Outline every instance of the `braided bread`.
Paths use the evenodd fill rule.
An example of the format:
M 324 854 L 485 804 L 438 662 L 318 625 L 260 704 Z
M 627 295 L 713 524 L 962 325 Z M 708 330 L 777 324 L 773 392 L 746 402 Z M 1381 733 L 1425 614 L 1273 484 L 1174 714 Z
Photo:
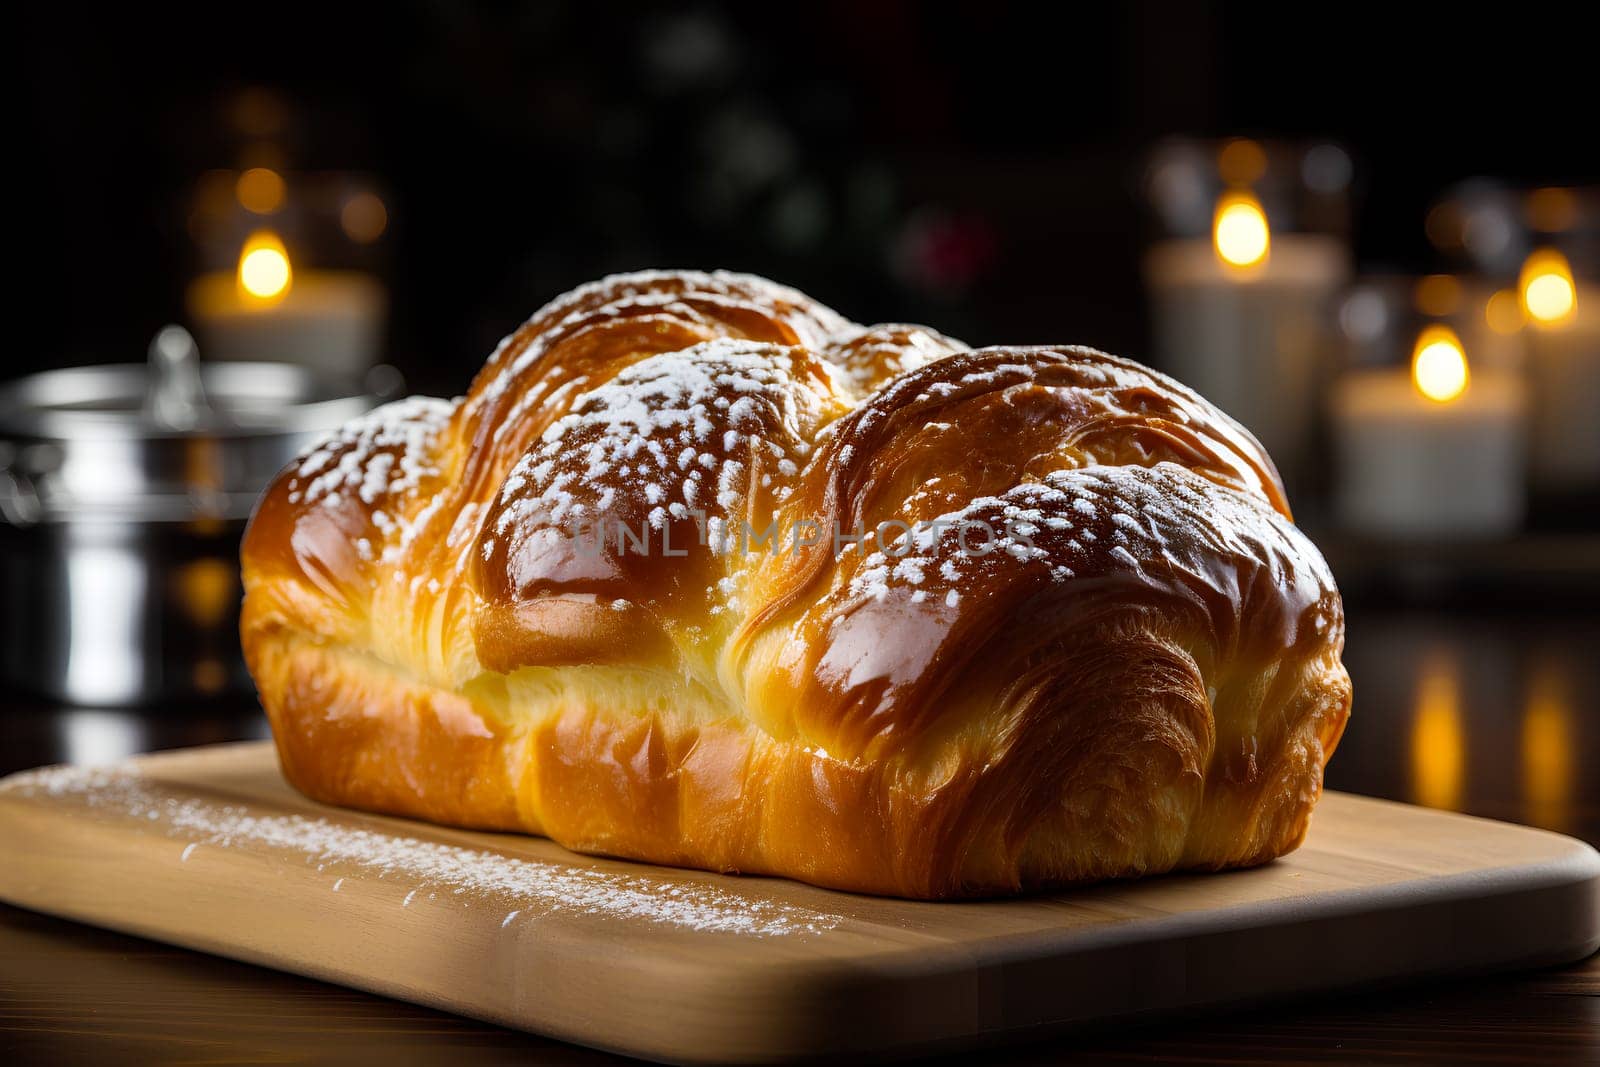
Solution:
M 1340 596 L 1320 555 L 1293 524 L 1274 466 L 1247 432 L 1184 386 L 1128 360 L 1077 347 L 972 349 L 919 325 L 856 326 L 801 294 L 750 275 L 655 271 L 610 277 L 557 298 L 499 345 L 463 399 L 399 401 L 351 424 L 284 470 L 262 498 L 244 541 L 243 643 L 289 781 L 315 800 L 469 827 L 541 833 L 575 850 L 725 871 L 782 875 L 830 887 L 918 898 L 987 895 L 1149 873 L 1260 864 L 1299 844 L 1350 708 Z

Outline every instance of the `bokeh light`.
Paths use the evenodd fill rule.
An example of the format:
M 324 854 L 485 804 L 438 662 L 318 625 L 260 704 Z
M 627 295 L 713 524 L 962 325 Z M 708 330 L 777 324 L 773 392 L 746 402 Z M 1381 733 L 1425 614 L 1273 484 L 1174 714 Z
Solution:
M 278 301 L 286 294 L 292 282 L 292 271 L 287 252 L 281 240 L 272 231 L 262 230 L 251 235 L 241 251 L 237 274 L 238 286 L 248 296 L 259 301 Z
M 1232 193 L 1224 196 L 1217 205 L 1213 228 L 1214 246 L 1219 258 L 1233 266 L 1246 267 L 1255 265 L 1266 259 L 1270 250 L 1270 231 L 1265 213 L 1259 201 L 1248 193 Z
M 1413 380 L 1419 392 L 1433 401 L 1447 402 L 1460 396 L 1467 389 L 1469 375 L 1466 357 L 1460 341 L 1454 332 L 1445 326 L 1433 325 L 1423 330 L 1418 339 L 1414 353 L 1412 368 Z

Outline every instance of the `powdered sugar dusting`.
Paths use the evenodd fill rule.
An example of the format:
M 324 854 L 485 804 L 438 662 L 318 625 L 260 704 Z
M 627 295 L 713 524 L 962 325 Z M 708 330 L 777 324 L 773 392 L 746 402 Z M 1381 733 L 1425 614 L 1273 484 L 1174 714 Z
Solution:
M 895 375 L 918 369 L 938 359 L 969 350 L 965 344 L 928 328 L 909 324 L 886 324 L 870 327 L 853 326 L 831 338 L 822 355 L 838 368 L 859 395 L 870 394 Z
M 174 838 L 188 840 L 180 857 L 187 860 L 199 844 L 297 854 L 307 866 L 342 865 L 346 873 L 331 883 L 336 892 L 357 871 L 408 887 L 400 906 L 409 907 L 419 892 L 466 906 L 485 902 L 508 908 L 501 925 L 568 912 L 615 920 L 638 920 L 698 932 L 768 937 L 819 933 L 837 926 L 842 917 L 687 881 L 515 858 L 499 853 L 448 845 L 309 816 L 258 813 L 245 804 L 225 804 L 182 793 L 144 777 L 134 765 L 124 764 L 98 768 L 67 766 L 46 768 L 13 776 L 0 785 L 0 790 L 25 796 L 78 797 L 98 813 L 138 820 Z
M 1094 466 L 1049 472 L 1042 480 L 1024 482 L 999 495 L 981 497 L 927 521 L 871 552 L 852 544 L 842 555 L 839 573 L 823 611 L 832 612 L 894 597 L 919 604 L 956 609 L 973 589 L 992 595 L 1007 575 L 1037 574 L 1053 585 L 1067 582 L 1084 573 L 1106 581 L 1121 575 L 1148 589 L 1164 589 L 1195 602 L 1242 604 L 1249 590 L 1273 591 L 1256 613 L 1273 611 L 1292 621 L 1319 602 L 1333 580 L 1319 556 L 1303 548 L 1303 536 L 1263 500 L 1227 489 L 1176 464 L 1163 461 L 1152 466 Z M 1216 566 L 1218 560 L 1249 560 L 1249 565 Z
M 801 349 L 726 338 L 646 358 L 578 398 L 569 413 L 551 424 L 502 482 L 493 522 L 486 525 L 480 550 L 487 561 L 497 544 L 521 545 L 529 559 L 583 523 L 624 522 L 643 540 L 675 545 L 675 553 L 704 548 L 733 561 L 731 519 L 747 514 L 751 494 L 763 490 L 770 501 L 785 499 L 812 450 L 810 442 L 822 422 L 840 410 L 831 369 Z M 714 582 L 706 591 L 713 615 L 736 607 L 736 582 Z M 525 573 L 538 574 L 538 565 L 529 565 Z
M 371 523 L 382 536 L 381 548 L 364 536 L 354 541 L 360 559 L 394 561 L 440 509 L 442 497 L 434 497 L 413 514 L 405 499 L 415 495 L 424 482 L 442 474 L 436 463 L 438 443 L 456 408 L 456 402 L 421 396 L 407 398 L 378 408 L 350 422 L 304 453 L 288 479 L 287 500 L 294 505 L 337 507 L 352 495 L 368 508 Z
M 685 321 L 701 323 L 717 335 L 726 331 L 694 309 L 693 304 L 776 315 L 796 330 L 802 343 L 817 343 L 846 327 L 846 321 L 832 310 L 814 302 L 801 293 L 757 276 L 725 271 L 708 272 L 647 270 L 608 276 L 565 293 L 535 312 L 526 323 L 542 325 L 539 335 L 513 357 L 506 358 L 519 333 L 504 337 L 489 358 L 491 373 L 485 387 L 468 401 L 473 410 L 497 399 L 586 318 L 601 320 L 639 313 L 670 313 Z
M 287 486 L 290 503 L 336 503 L 346 494 L 354 494 L 367 505 L 417 489 L 421 482 L 440 473 L 432 463 L 437 440 L 453 413 L 454 402 L 419 395 L 385 405 L 351 421 L 302 454 Z

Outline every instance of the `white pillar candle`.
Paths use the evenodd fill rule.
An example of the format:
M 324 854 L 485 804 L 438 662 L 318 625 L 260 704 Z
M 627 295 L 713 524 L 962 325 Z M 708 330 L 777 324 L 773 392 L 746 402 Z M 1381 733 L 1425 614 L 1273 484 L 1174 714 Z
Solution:
M 1531 306 L 1527 334 L 1527 365 L 1531 407 L 1530 470 L 1535 486 L 1563 493 L 1600 488 L 1600 287 L 1581 285 L 1574 287 L 1575 308 L 1551 321 L 1542 321 Z
M 1347 280 L 1348 266 L 1343 245 L 1330 236 L 1273 234 L 1265 258 L 1245 267 L 1224 260 L 1214 241 L 1186 240 L 1159 243 L 1148 254 L 1144 271 L 1152 302 L 1156 360 L 1162 368 L 1207 397 L 1253 432 L 1292 482 L 1304 476 L 1329 370 L 1327 323 L 1331 301 Z
M 379 360 L 386 301 L 384 289 L 373 277 L 353 271 L 293 271 L 281 243 L 270 233 L 260 233 L 246 243 L 237 273 L 214 272 L 199 277 L 188 287 L 187 306 L 203 356 L 208 359 L 292 362 L 347 378 L 357 378 Z
M 1347 528 L 1368 534 L 1402 538 L 1461 538 L 1495 536 L 1515 531 L 1525 510 L 1523 439 L 1524 395 L 1520 380 L 1505 374 L 1473 374 L 1460 393 L 1441 400 L 1425 395 L 1405 368 L 1353 372 L 1338 382 L 1332 396 L 1331 413 L 1337 470 L 1335 501 L 1338 517 Z

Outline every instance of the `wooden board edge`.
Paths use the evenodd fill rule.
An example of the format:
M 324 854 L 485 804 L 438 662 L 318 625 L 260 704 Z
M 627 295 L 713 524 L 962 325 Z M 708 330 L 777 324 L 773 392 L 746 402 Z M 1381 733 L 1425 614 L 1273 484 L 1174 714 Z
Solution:
M 656 1033 L 646 1041 L 608 1040 L 606 1033 L 562 1026 L 536 1004 L 510 1003 L 502 1011 L 486 1011 L 442 997 L 419 996 L 374 976 L 329 965 L 284 967 L 279 959 L 240 946 L 75 910 L 35 893 L 16 894 L 9 875 L 0 869 L 0 899 L 31 909 L 439 1008 L 624 1054 L 679 1061 L 742 1062 L 849 1054 L 912 1054 L 1018 1040 L 1087 1025 L 1455 975 L 1565 962 L 1600 948 L 1600 853 L 1580 841 L 1528 828 L 1527 832 L 1566 843 L 1561 855 L 1551 861 L 1427 879 L 1405 887 L 1364 887 L 1312 900 L 1291 899 L 1150 921 L 1136 938 L 1114 927 L 1088 934 L 994 938 L 978 946 L 897 951 L 843 965 L 839 962 L 675 972 L 652 995 L 681 1005 L 679 1029 Z M 690 1024 L 707 1002 L 741 1009 L 715 1036 Z M 1376 937 L 1409 953 L 1404 967 L 1378 966 L 1363 948 Z M 0 844 L 16 848 L 19 820 L 0 820 Z M 1349 923 L 1358 919 L 1377 926 L 1352 939 Z M 1270 996 L 1242 992 L 1270 987 Z M 40 824 L 34 844 L 49 834 Z
M 1081 942 L 1069 956 L 1054 952 L 1048 944 L 996 943 L 935 964 L 925 950 L 918 959 L 876 961 L 812 994 L 840 1032 L 879 1032 L 871 1047 L 818 1049 L 812 1053 L 889 1052 L 899 1056 L 939 1053 L 1116 1022 L 1302 999 L 1311 995 L 1355 993 L 1434 980 L 1558 965 L 1585 958 L 1600 949 L 1600 853 L 1573 839 L 1570 854 L 1550 863 L 1505 871 L 1497 889 L 1481 894 L 1472 877 L 1441 879 L 1423 899 L 1383 891 L 1365 896 L 1378 910 L 1363 913 L 1356 898 L 1327 915 L 1291 900 L 1257 907 L 1256 922 L 1239 926 L 1237 916 L 1176 917 L 1157 937 L 1121 937 L 1113 930 Z M 984 1018 L 969 1032 L 919 1040 L 907 1032 L 899 1040 L 881 1031 L 899 1004 L 908 1011 L 943 1002 L 963 989 L 1005 989 L 985 1006 Z M 1388 954 L 1381 964 L 1369 947 L 1378 938 Z M 1355 919 L 1364 933 L 1352 937 Z M 1131 1008 L 1135 988 L 1141 1006 Z

